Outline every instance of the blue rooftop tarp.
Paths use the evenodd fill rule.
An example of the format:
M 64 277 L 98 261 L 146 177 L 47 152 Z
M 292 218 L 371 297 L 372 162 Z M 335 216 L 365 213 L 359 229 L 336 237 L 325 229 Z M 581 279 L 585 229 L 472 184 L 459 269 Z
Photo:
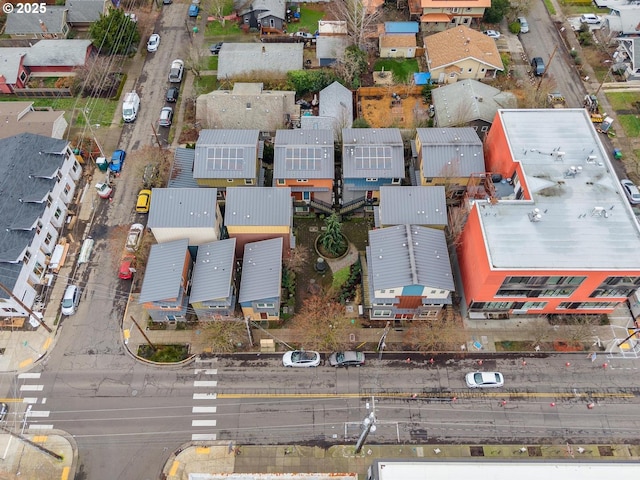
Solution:
M 419 73 L 414 73 L 414 84 L 417 85 L 426 85 L 430 83 L 431 79 L 431 74 L 428 72 L 417 72 Z

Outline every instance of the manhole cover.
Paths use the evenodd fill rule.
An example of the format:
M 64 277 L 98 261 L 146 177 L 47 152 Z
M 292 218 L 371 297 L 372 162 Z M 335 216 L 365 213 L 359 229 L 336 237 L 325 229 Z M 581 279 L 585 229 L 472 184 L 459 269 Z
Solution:
M 137 396 L 138 391 L 136 390 L 132 390 L 131 395 L 133 396 Z

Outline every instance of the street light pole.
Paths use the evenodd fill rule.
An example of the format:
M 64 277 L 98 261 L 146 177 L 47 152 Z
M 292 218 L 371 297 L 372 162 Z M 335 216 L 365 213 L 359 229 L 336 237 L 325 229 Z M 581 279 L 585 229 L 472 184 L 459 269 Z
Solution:
M 379 355 L 378 359 L 381 360 L 384 349 L 386 345 L 385 341 L 390 329 L 391 324 L 392 323 L 388 321 L 379 341 L 377 349 L 379 353 Z
M 372 409 L 370 413 L 364 418 L 362 424 L 363 430 L 356 444 L 355 451 L 356 454 L 360 453 L 361 450 L 370 432 L 375 432 L 376 429 L 375 402 L 374 398 L 372 396 L 371 403 Z M 369 404 L 367 402 L 367 409 L 369 408 Z

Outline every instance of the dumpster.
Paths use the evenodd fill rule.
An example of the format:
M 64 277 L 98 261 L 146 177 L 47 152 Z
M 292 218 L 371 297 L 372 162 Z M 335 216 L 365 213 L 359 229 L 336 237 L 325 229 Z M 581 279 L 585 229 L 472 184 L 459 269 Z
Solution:
M 619 149 L 617 148 L 613 150 L 613 155 L 616 160 L 618 160 L 622 159 L 622 151 Z
M 108 164 L 108 160 L 104 157 L 99 157 L 96 159 L 96 163 L 100 171 L 106 172 L 107 170 Z

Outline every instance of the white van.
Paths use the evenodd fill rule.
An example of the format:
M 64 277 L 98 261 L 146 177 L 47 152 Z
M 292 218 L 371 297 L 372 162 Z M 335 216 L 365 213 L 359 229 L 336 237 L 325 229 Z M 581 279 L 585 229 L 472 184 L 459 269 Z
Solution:
M 518 21 L 520 24 L 520 33 L 527 33 L 529 32 L 529 28 L 528 23 L 525 17 L 518 17 Z
M 122 109 L 123 120 L 128 123 L 135 121 L 140 105 L 140 99 L 139 95 L 135 92 L 129 92 L 131 93 L 126 93 L 123 104 L 123 111 Z

